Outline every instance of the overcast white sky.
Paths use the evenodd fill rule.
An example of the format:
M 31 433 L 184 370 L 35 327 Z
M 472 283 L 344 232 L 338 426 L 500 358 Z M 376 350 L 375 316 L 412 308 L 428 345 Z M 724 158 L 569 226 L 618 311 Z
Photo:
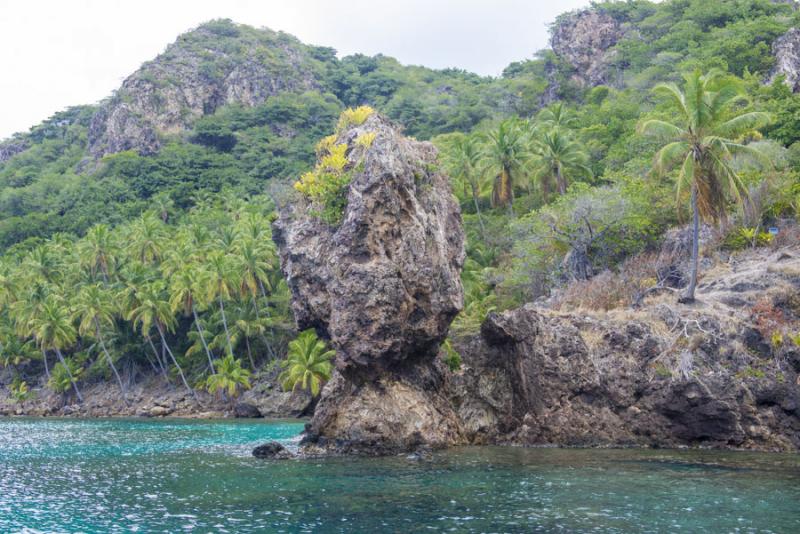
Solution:
M 405 64 L 419 64 L 436 68 L 457 67 L 487 75 L 498 75 L 508 63 L 528 57 L 547 45 L 547 26 L 560 13 L 589 4 L 587 0 L 189 0 L 0 0 L 0 139 L 25 130 L 69 105 L 88 104 L 104 98 L 143 62 L 156 56 L 179 34 L 212 18 L 229 18 L 237 22 L 286 31 L 308 43 L 335 47 L 341 56 L 357 52 L 371 55 L 381 53 L 395 57 Z

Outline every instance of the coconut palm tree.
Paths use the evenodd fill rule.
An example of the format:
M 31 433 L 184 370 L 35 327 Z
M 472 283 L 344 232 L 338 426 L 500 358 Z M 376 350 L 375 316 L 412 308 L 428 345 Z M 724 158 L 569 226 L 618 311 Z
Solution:
M 232 405 L 239 393 L 240 389 L 250 389 L 251 385 L 249 378 L 251 374 L 248 370 L 242 368 L 241 361 L 228 354 L 224 358 L 215 360 L 217 372 L 206 378 L 206 386 L 209 393 L 216 394 L 223 392 L 227 395 Z
M 197 311 L 198 297 L 202 294 L 197 287 L 203 275 L 199 274 L 199 267 L 189 264 L 184 264 L 183 269 L 177 272 L 171 277 L 169 289 L 170 293 L 170 298 L 169 302 L 173 313 L 181 312 L 185 316 L 191 314 L 207 357 L 211 373 L 215 372 L 212 353 L 206 342 L 205 337 Z
M 538 178 L 544 202 L 548 201 L 549 193 L 555 188 L 559 194 L 565 194 L 572 177 L 583 176 L 590 177 L 592 172 L 588 164 L 588 154 L 584 151 L 579 143 L 571 139 L 567 133 L 559 129 L 555 128 L 548 131 L 542 131 L 533 139 L 532 150 L 535 155 L 533 162 L 534 175 Z
M 741 135 L 767 124 L 770 119 L 768 114 L 760 112 L 739 112 L 736 107 L 745 100 L 738 85 L 715 69 L 704 75 L 698 70 L 684 76 L 683 90 L 673 83 L 659 84 L 653 90 L 676 115 L 674 122 L 655 119 L 644 120 L 639 126 L 639 132 L 664 140 L 666 144 L 656 153 L 653 170 L 662 175 L 669 169 L 679 168 L 677 180 L 677 199 L 681 198 L 681 194 L 686 187 L 690 188 L 693 242 L 692 246 L 690 283 L 680 298 L 681 302 L 693 302 L 697 282 L 699 247 L 699 217 L 719 222 L 724 220 L 728 199 L 741 201 L 747 198 L 747 190 L 731 164 L 734 156 L 760 161 L 765 158 L 758 150 L 735 141 Z
M 485 161 L 480 137 L 474 134 L 470 135 L 456 134 L 450 141 L 444 155 L 445 164 L 450 177 L 464 185 L 464 189 L 468 189 L 474 205 L 482 235 L 485 235 L 485 229 L 479 205 L 480 194 L 486 183 L 487 172 L 484 163 Z
M 55 351 L 59 360 L 64 368 L 64 372 L 68 375 L 79 402 L 83 402 L 83 398 L 78 387 L 70 367 L 65 361 L 61 349 L 71 346 L 76 342 L 77 333 L 69 316 L 67 307 L 61 298 L 50 293 L 44 300 L 31 320 L 30 325 L 32 333 L 46 357 L 46 351 L 51 350 Z
M 143 264 L 147 264 L 160 261 L 163 252 L 164 232 L 164 223 L 152 213 L 148 212 L 143 214 L 130 226 L 129 245 L 129 252 Z
M 213 251 L 206 258 L 205 285 L 207 289 L 207 296 L 209 301 L 217 300 L 220 308 L 221 316 L 226 337 L 227 343 L 227 350 L 229 354 L 233 354 L 229 331 L 225 313 L 224 302 L 232 297 L 238 288 L 238 283 L 235 270 L 230 257 L 220 251 Z
M 522 168 L 529 156 L 529 150 L 525 132 L 517 119 L 506 119 L 497 125 L 497 127 L 484 135 L 485 143 L 483 153 L 483 160 L 487 167 L 496 173 L 492 194 L 492 205 L 496 207 L 506 206 L 512 214 L 514 178 L 518 170 Z
M 111 267 L 114 263 L 116 258 L 117 247 L 109 227 L 104 224 L 98 224 L 88 230 L 85 237 L 78 243 L 77 250 L 81 264 L 88 268 L 92 277 L 96 276 L 99 271 L 105 282 L 109 283 L 109 275 Z
M 569 129 L 574 127 L 577 122 L 577 118 L 574 112 L 564 105 L 563 102 L 557 102 L 548 107 L 543 109 L 537 116 L 537 124 L 545 127 L 548 129 Z
M 319 338 L 312 328 L 298 334 L 296 339 L 290 342 L 286 360 L 281 363 L 284 370 L 278 377 L 285 391 L 294 390 L 299 387 L 310 390 L 313 396 L 317 396 L 323 384 L 331 378 L 332 366 L 331 360 L 335 357 L 335 351 L 327 349 L 325 342 Z
M 128 312 L 127 320 L 132 321 L 134 329 L 139 325 L 142 335 L 147 338 L 154 325 L 160 338 L 163 347 L 171 358 L 187 390 L 194 395 L 194 392 L 188 383 L 181 367 L 168 344 L 165 335 L 165 331 L 173 331 L 175 324 L 175 319 L 166 296 L 165 282 L 160 279 L 141 288 L 137 293 L 137 305 Z
M 103 325 L 115 328 L 115 319 L 118 308 L 113 293 L 100 284 L 84 285 L 78 292 L 72 305 L 73 320 L 78 320 L 78 333 L 83 336 L 93 336 L 99 341 L 107 362 L 116 378 L 124 400 L 127 404 L 127 392 L 119 373 L 107 348 L 101 329 Z

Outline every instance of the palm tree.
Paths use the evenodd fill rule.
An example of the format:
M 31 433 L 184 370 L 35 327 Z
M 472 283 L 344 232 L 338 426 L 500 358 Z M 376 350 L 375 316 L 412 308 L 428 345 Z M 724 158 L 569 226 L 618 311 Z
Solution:
M 165 330 L 173 331 L 175 324 L 175 319 L 168 301 L 165 297 L 165 285 L 163 281 L 159 280 L 145 286 L 137 292 L 137 305 L 127 313 L 127 319 L 132 321 L 134 330 L 139 323 L 142 335 L 149 340 L 149 333 L 154 325 L 159 335 L 162 345 L 169 355 L 178 371 L 182 381 L 187 390 L 194 395 L 194 392 L 188 383 L 181 367 L 166 341 Z
M 110 269 L 115 260 L 116 246 L 111 232 L 108 226 L 104 224 L 98 224 L 89 229 L 86 235 L 78 244 L 78 253 L 81 263 L 89 268 L 90 273 L 94 278 L 98 272 L 102 275 L 105 282 L 108 284 Z
M 208 300 L 211 301 L 217 298 L 219 305 L 227 342 L 227 348 L 228 354 L 233 354 L 224 306 L 224 301 L 230 299 L 237 289 L 236 274 L 229 256 L 219 251 L 213 251 L 207 256 L 206 260 L 207 272 L 206 281 Z
M 83 398 L 77 386 L 76 381 L 70 368 L 65 361 L 61 349 L 71 346 L 76 342 L 77 333 L 68 315 L 67 309 L 62 299 L 50 294 L 45 298 L 37 312 L 31 319 L 31 330 L 46 359 L 46 351 L 51 350 L 55 351 L 59 360 L 64 368 L 64 372 L 68 375 L 79 402 L 83 402 Z
M 238 344 L 239 340 L 243 339 L 245 344 L 251 369 L 255 369 L 255 365 L 250 344 L 250 339 L 259 336 L 270 350 L 269 344 L 264 335 L 267 330 L 271 325 L 271 321 L 267 318 L 264 318 L 259 315 L 257 307 L 257 302 L 255 299 L 250 302 L 240 302 L 234 309 L 231 338 L 234 346 Z M 271 356 L 275 356 L 273 352 L 269 350 Z
M 142 214 L 130 227 L 129 250 L 141 263 L 146 264 L 159 261 L 162 254 L 164 235 L 164 223 L 152 213 L 148 213 Z
M 124 400 L 127 404 L 127 392 L 119 373 L 107 348 L 101 330 L 102 324 L 115 328 L 115 319 L 117 308 L 114 297 L 110 291 L 99 284 L 85 285 L 78 292 L 73 303 L 73 318 L 79 322 L 78 333 L 83 336 L 93 336 L 99 341 L 107 361 L 117 380 Z
M 240 389 L 250 389 L 251 385 L 249 380 L 251 372 L 241 367 L 241 361 L 228 354 L 224 358 L 215 360 L 217 372 L 209 376 L 206 380 L 206 386 L 209 393 L 217 394 L 221 392 L 225 392 L 229 398 L 232 405 L 238 394 Z
M 562 102 L 558 102 L 544 109 L 537 115 L 537 123 L 546 127 L 551 130 L 556 129 L 568 129 L 574 127 L 577 122 L 577 118 L 574 112 L 568 108 Z
M 271 241 L 257 241 L 253 238 L 248 237 L 240 241 L 237 248 L 237 254 L 236 268 L 240 282 L 240 296 L 249 297 L 256 315 L 256 319 L 260 320 L 260 313 L 258 303 L 258 293 L 260 292 L 262 297 L 267 298 L 267 288 L 272 290 L 269 279 L 269 273 L 276 259 L 274 247 Z M 270 356 L 274 358 L 275 354 L 271 343 L 261 333 Z M 270 328 L 271 337 L 274 342 L 274 334 Z M 266 313 L 269 317 L 269 308 L 265 307 Z
M 492 205 L 496 207 L 501 206 L 506 206 L 512 214 L 514 176 L 518 170 L 522 168 L 529 155 L 525 133 L 516 119 L 507 119 L 500 123 L 496 128 L 484 135 L 486 142 L 483 153 L 483 159 L 486 165 L 497 173 L 495 178 L 492 196 Z
M 321 340 L 313 329 L 308 329 L 298 335 L 296 339 L 290 342 L 286 360 L 281 363 L 284 370 L 278 377 L 285 391 L 294 390 L 298 387 L 310 390 L 313 396 L 317 396 L 323 384 L 330 379 L 332 368 L 331 360 L 335 357 L 335 351 L 327 349 L 325 342 Z
M 485 229 L 479 205 L 480 194 L 486 182 L 486 172 L 480 138 L 476 134 L 468 135 L 458 134 L 453 137 L 445 153 L 445 163 L 450 177 L 464 185 L 465 191 L 468 187 L 474 205 L 481 230 L 481 234 L 485 236 Z
M 699 247 L 699 216 L 716 221 L 724 220 L 728 196 L 740 201 L 747 196 L 747 190 L 731 164 L 732 157 L 736 156 L 763 161 L 764 156 L 755 149 L 734 141 L 741 135 L 765 125 L 770 119 L 768 114 L 759 112 L 739 112 L 734 108 L 745 100 L 738 86 L 719 71 L 713 70 L 704 75 L 698 70 L 684 76 L 685 81 L 683 91 L 674 83 L 660 84 L 653 89 L 677 115 L 675 122 L 652 119 L 643 121 L 638 128 L 640 132 L 668 141 L 655 155 L 654 170 L 662 175 L 669 169 L 680 167 L 677 182 L 677 196 L 679 200 L 684 187 L 690 187 L 693 224 L 693 238 L 690 282 L 679 301 L 693 302 L 697 282 Z
M 559 129 L 553 129 L 548 131 L 541 132 L 533 141 L 533 151 L 536 155 L 533 166 L 535 175 L 539 178 L 543 199 L 546 203 L 550 192 L 555 188 L 562 195 L 566 193 L 571 176 L 591 176 L 592 172 L 588 165 L 588 156 L 579 143 L 571 139 L 568 134 Z
M 213 356 L 206 342 L 204 333 L 197 312 L 198 284 L 203 275 L 198 275 L 198 267 L 188 264 L 184 264 L 183 269 L 177 272 L 171 277 L 169 290 L 170 292 L 170 298 L 169 302 L 173 312 L 181 312 L 185 316 L 191 314 L 196 328 L 208 359 L 209 367 L 211 374 L 215 372 L 213 361 Z

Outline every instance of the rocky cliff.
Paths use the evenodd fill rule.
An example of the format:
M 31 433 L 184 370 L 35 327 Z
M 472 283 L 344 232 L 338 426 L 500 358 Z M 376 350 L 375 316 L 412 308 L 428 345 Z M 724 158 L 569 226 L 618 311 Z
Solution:
M 573 70 L 572 80 L 582 87 L 589 87 L 614 82 L 610 65 L 617 52 L 613 48 L 622 37 L 624 33 L 619 23 L 609 15 L 597 9 L 588 9 L 572 13 L 564 17 L 553 27 L 550 44 L 557 57 L 571 66 Z
M 300 198 L 283 208 L 274 228 L 274 239 L 279 248 L 282 267 L 292 294 L 292 306 L 299 329 L 313 327 L 337 350 L 335 375 L 324 390 L 306 436 L 306 451 L 382 453 L 410 449 L 417 445 L 443 446 L 462 442 L 461 426 L 445 394 L 447 374 L 436 354 L 452 320 L 464 304 L 459 274 L 465 257 L 459 207 L 452 195 L 447 177 L 439 171 L 434 145 L 405 138 L 391 122 L 376 114 L 359 126 L 340 133 L 334 143 L 347 145 L 347 168 L 352 174 L 341 224 L 331 225 L 322 221 L 307 202 Z M 370 144 L 355 141 L 374 135 Z
M 800 87 L 800 29 L 792 28 L 776 40 L 771 47 L 776 60 L 775 65 L 771 73 L 770 82 L 775 80 L 778 75 L 785 75 L 785 81 L 791 88 L 793 92 L 797 92 Z
M 224 21 L 213 21 L 183 35 L 162 54 L 142 67 L 126 79 L 114 96 L 102 104 L 92 121 L 89 131 L 89 154 L 96 159 L 105 154 L 134 149 L 145 155 L 153 153 L 159 148 L 162 135 L 179 133 L 190 126 L 196 119 L 226 104 L 259 105 L 269 97 L 284 92 L 300 92 L 319 88 L 312 71 L 314 62 L 309 56 L 307 47 L 290 35 L 265 29 L 256 30 Z
M 763 333 L 771 321 L 800 325 L 800 248 L 792 247 L 767 256 L 755 253 L 708 275 L 698 291 L 698 302 L 691 306 L 675 304 L 673 295 L 657 298 L 639 310 L 560 313 L 528 305 L 517 310 L 490 314 L 479 334 L 458 341 L 465 366 L 451 378 L 451 395 L 470 443 L 582 446 L 698 446 L 785 450 L 800 450 L 800 347 L 787 340 L 768 339 Z

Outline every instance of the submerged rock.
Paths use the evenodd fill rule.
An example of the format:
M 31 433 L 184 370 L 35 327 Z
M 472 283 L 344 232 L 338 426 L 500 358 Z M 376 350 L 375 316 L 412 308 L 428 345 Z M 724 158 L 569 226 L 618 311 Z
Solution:
M 312 213 L 313 208 L 301 199 L 284 207 L 274 227 L 274 237 L 292 296 L 292 307 L 299 329 L 313 327 L 337 350 L 335 375 L 324 390 L 307 433 L 307 447 L 345 452 L 383 453 L 414 448 L 422 443 L 440 447 L 462 441 L 460 424 L 444 394 L 446 374 L 437 358 L 438 348 L 464 301 L 459 274 L 464 260 L 464 238 L 458 205 L 451 192 L 447 178 L 439 169 L 434 145 L 407 139 L 391 122 L 375 113 L 361 125 L 338 134 L 337 144 L 347 143 L 347 168 L 353 175 L 341 224 L 328 225 Z M 370 144 L 355 142 L 366 134 L 375 135 Z
M 252 454 L 254 457 L 262 459 L 289 459 L 295 456 L 281 444 L 274 441 L 258 446 L 252 450 Z

